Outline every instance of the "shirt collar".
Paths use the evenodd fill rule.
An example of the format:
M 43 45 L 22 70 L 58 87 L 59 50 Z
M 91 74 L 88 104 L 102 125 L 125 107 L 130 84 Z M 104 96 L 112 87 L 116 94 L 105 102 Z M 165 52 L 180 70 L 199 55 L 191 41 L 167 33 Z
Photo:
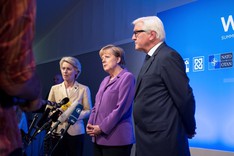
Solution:
M 147 54 L 150 56 L 152 56 L 156 50 L 163 42 L 160 42 L 157 44 L 152 48 L 150 50 Z

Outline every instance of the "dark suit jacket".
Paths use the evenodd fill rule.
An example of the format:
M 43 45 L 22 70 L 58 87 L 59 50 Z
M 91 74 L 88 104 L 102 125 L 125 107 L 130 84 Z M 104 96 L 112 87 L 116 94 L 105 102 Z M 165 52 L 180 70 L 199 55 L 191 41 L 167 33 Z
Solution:
M 189 84 L 189 80 L 185 72 L 184 62 L 180 55 L 173 49 L 166 45 L 166 43 L 162 43 L 157 49 L 149 60 L 145 62 L 138 76 L 135 95 L 133 116 L 134 115 L 136 139 L 136 152 L 137 156 L 190 156 L 187 134 L 194 134 L 196 126 L 194 117 L 195 111 L 195 102 L 192 90 Z

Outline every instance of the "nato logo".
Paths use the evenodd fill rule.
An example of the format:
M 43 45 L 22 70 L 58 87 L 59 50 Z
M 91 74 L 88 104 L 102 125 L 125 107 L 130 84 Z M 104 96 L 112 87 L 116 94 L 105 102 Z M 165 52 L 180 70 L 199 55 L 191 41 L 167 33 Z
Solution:
M 204 71 L 205 67 L 204 63 L 205 65 L 205 60 L 204 56 L 199 56 L 197 57 L 193 57 L 193 71 L 195 72 Z
M 209 60 L 208 65 L 209 63 L 208 69 L 211 70 L 215 70 L 220 69 L 229 68 L 233 67 L 233 53 L 223 53 L 221 54 L 214 54 L 209 56 Z
M 211 70 L 215 70 L 220 68 L 220 54 L 214 54 L 209 56 L 208 69 Z

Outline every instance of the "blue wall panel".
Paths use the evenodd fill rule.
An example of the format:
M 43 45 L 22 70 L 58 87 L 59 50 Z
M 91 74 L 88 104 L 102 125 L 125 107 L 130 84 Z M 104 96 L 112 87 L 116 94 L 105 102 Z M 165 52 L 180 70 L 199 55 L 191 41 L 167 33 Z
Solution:
M 174 48 L 181 54 L 185 61 L 187 73 L 190 79 L 190 83 L 194 91 L 196 102 L 197 135 L 194 139 L 190 140 L 190 146 L 195 147 L 214 149 L 228 151 L 234 151 L 234 72 L 233 63 L 234 41 L 234 1 L 217 1 L 201 0 L 182 6 L 158 13 L 158 15 L 163 21 L 166 33 L 166 43 Z

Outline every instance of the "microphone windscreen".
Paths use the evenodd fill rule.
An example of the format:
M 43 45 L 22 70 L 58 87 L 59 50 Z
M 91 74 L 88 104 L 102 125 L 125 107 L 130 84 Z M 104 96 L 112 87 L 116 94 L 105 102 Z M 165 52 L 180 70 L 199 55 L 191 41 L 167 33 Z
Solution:
M 62 106 L 60 107 L 62 108 L 57 109 L 50 117 L 50 119 L 54 122 L 56 122 L 61 114 L 70 107 L 71 103 L 72 102 L 68 102 L 68 103 Z
M 51 109 L 49 107 L 47 108 L 46 109 L 39 121 L 38 120 L 37 126 L 40 127 L 48 120 L 49 112 L 50 114 Z
M 63 98 L 59 104 L 60 106 L 65 104 L 69 102 L 69 98 L 67 97 L 64 98 L 64 100 Z
M 62 106 L 61 106 L 60 110 L 61 108 L 61 112 L 62 110 L 63 112 L 68 109 L 68 107 L 72 106 L 71 105 L 71 102 L 69 101 L 70 102 L 66 102 L 68 103 Z
M 50 117 L 50 119 L 54 122 L 56 122 L 57 121 L 59 117 L 62 112 L 58 109 L 58 110 L 55 111 Z

